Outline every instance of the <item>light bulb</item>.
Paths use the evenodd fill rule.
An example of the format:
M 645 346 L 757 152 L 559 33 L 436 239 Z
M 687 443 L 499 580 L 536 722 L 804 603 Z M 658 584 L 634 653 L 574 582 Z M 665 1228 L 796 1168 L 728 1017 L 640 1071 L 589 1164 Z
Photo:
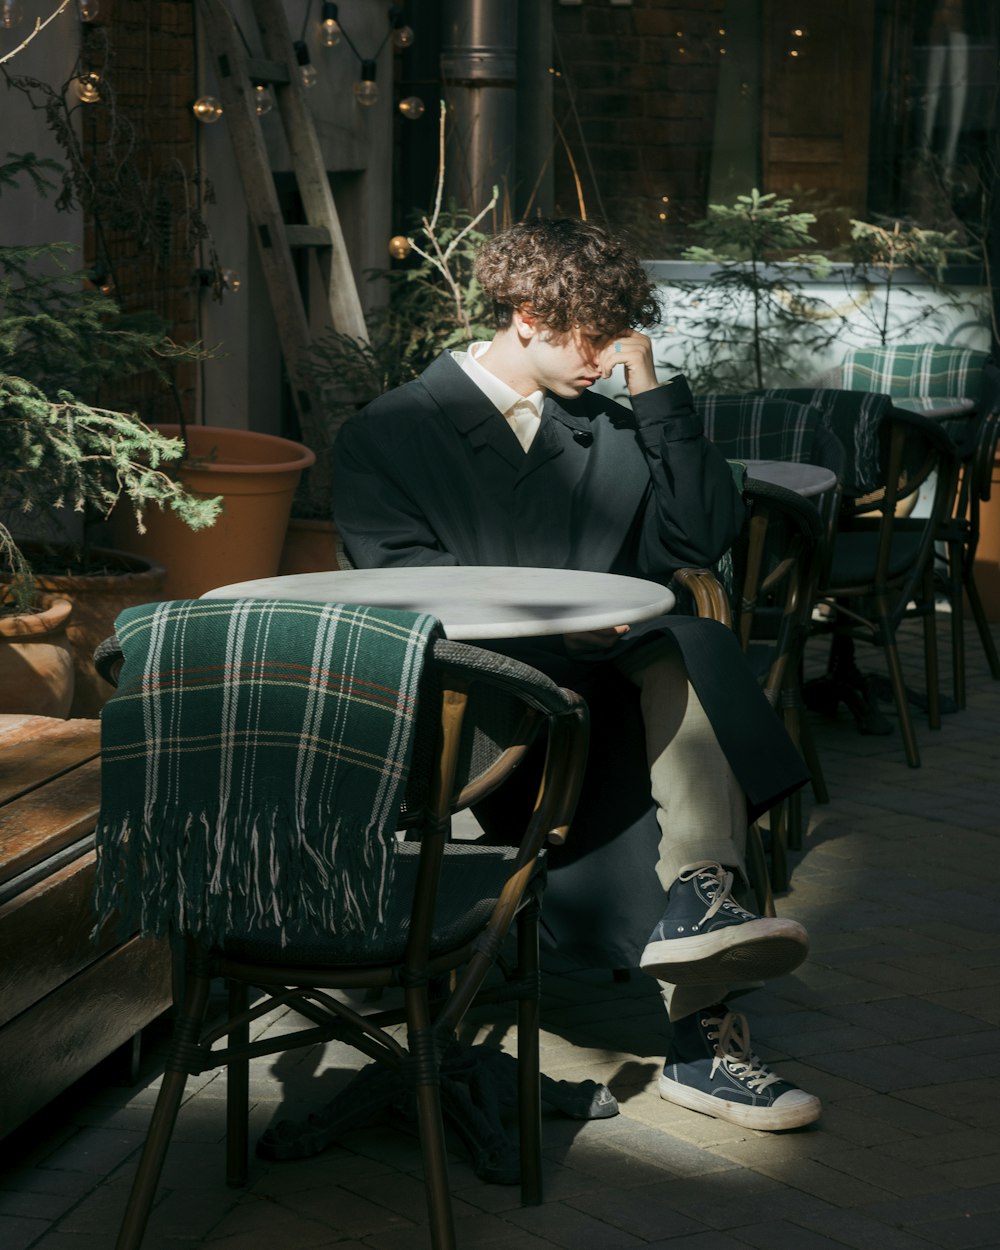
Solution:
M 306 89 L 313 87 L 318 80 L 318 73 L 310 61 L 309 51 L 305 42 L 301 40 L 296 40 L 293 45 L 298 65 L 301 84 Z
M 206 125 L 213 124 L 222 118 L 224 110 L 221 102 L 214 96 L 203 96 L 196 100 L 192 106 L 192 110 L 197 119 Z
M 411 253 L 412 245 L 408 237 L 400 235 L 392 237 L 389 241 L 387 249 L 390 255 L 395 259 L 403 260 Z
M 80 20 L 84 22 L 91 22 L 95 21 L 99 13 L 100 6 L 98 0 L 79 0 L 78 9 Z
M 255 84 L 255 108 L 258 116 L 263 116 L 270 112 L 274 106 L 273 98 L 269 89 L 265 84 Z
M 366 107 L 372 107 L 378 100 L 378 89 L 375 81 L 376 69 L 375 62 L 371 60 L 363 60 L 361 64 L 361 79 L 354 84 L 354 96 L 359 105 Z
M 424 114 L 425 110 L 424 102 L 420 98 L 415 96 L 411 96 L 403 99 L 399 102 L 398 107 L 401 114 L 406 118 L 410 120 L 417 120 Z
M 398 49 L 405 49 L 409 47 L 413 44 L 415 37 L 413 29 L 408 25 L 403 24 L 394 28 L 392 36 L 393 45 Z
M 76 92 L 80 101 L 88 104 L 98 102 L 101 98 L 100 90 L 101 76 L 96 72 L 88 72 L 76 78 Z
M 324 2 L 322 6 L 322 13 L 320 25 L 320 42 L 322 46 L 330 48 L 335 47 L 341 40 L 341 30 L 338 19 L 338 7 L 336 3 Z
M 238 273 L 234 270 L 230 268 L 223 268 L 221 271 L 221 277 L 222 285 L 234 294 L 238 292 L 241 286 L 241 279 Z
M 20 0 L 0 0 L 0 29 L 11 29 L 20 24 L 23 18 L 23 12 Z

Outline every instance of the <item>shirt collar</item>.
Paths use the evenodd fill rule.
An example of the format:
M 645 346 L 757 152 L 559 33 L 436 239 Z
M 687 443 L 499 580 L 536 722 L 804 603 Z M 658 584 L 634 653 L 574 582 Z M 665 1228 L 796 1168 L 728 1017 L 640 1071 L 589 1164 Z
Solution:
M 466 352 L 452 351 L 452 356 L 467 375 L 502 414 L 507 415 L 517 404 L 526 402 L 531 405 L 537 415 L 541 417 L 545 394 L 540 388 L 525 397 L 497 377 L 482 365 L 478 359 L 490 346 L 489 341 L 476 341 L 470 345 Z

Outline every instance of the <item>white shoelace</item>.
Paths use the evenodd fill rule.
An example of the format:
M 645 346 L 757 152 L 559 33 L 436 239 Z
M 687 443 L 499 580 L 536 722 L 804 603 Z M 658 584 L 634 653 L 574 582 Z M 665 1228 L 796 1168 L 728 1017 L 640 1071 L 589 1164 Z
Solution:
M 727 903 L 730 910 L 742 913 L 747 916 L 752 916 L 730 896 L 734 879 L 733 873 L 714 861 L 699 861 L 683 867 L 678 875 L 678 881 L 687 882 L 698 876 L 705 876 L 711 878 L 711 884 L 716 884 L 713 900 L 705 914 L 698 923 L 699 925 L 712 918 Z
M 761 1059 L 751 1051 L 749 1028 L 746 1018 L 743 1014 L 729 1011 L 722 1017 L 704 1017 L 701 1024 L 706 1027 L 717 1025 L 719 1030 L 707 1032 L 708 1038 L 715 1043 L 715 1052 L 710 1077 L 714 1076 L 720 1064 L 755 1092 L 762 1092 L 781 1079 L 768 1070 Z

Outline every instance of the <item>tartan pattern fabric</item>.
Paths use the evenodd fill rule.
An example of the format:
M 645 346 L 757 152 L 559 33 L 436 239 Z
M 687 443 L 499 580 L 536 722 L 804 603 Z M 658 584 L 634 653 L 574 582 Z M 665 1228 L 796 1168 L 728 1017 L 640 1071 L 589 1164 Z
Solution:
M 379 932 L 392 875 L 395 828 L 409 769 L 420 679 L 428 646 L 442 631 L 433 616 L 409 612 L 297 600 L 180 600 L 126 609 L 115 624 L 124 659 L 117 691 L 102 710 L 102 797 L 97 829 L 97 908 L 102 918 L 114 911 L 145 934 L 181 931 L 211 941 L 264 928 L 276 932 Z
M 871 392 L 842 390 L 833 387 L 811 388 L 771 388 L 760 394 L 812 406 L 823 414 L 824 423 L 838 437 L 847 454 L 848 462 L 841 481 L 847 496 L 861 496 L 870 493 L 880 485 L 879 456 L 879 429 L 893 407 L 889 395 Z
M 706 436 L 719 447 L 729 459 L 748 460 L 783 460 L 807 462 L 810 458 L 815 430 L 822 421 L 822 415 L 799 404 L 774 400 L 765 394 L 747 394 L 734 395 L 712 394 L 694 397 L 695 408 L 702 421 Z
M 952 396 L 976 398 L 987 353 L 972 349 L 933 344 L 891 345 L 850 350 L 840 363 L 840 384 L 844 389 L 883 393 L 898 398 L 924 396 Z

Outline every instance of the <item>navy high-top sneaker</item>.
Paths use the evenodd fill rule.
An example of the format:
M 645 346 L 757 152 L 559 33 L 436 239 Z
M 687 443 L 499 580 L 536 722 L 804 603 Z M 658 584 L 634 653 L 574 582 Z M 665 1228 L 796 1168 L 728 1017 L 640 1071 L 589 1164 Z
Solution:
M 759 917 L 737 903 L 731 894 L 733 873 L 716 863 L 705 861 L 685 866 L 669 890 L 667 905 L 640 958 L 640 969 L 658 979 L 676 984 L 715 983 L 732 985 L 765 980 L 789 973 L 802 962 L 808 951 L 808 935 L 801 925 L 790 919 Z
M 673 1023 L 673 1036 L 658 1087 L 661 1097 L 682 1106 L 750 1128 L 768 1131 L 797 1128 L 815 1121 L 821 1115 L 821 1100 L 771 1072 L 751 1049 L 748 1024 L 744 1015 L 729 1011 L 725 1005 L 715 1005 Z

